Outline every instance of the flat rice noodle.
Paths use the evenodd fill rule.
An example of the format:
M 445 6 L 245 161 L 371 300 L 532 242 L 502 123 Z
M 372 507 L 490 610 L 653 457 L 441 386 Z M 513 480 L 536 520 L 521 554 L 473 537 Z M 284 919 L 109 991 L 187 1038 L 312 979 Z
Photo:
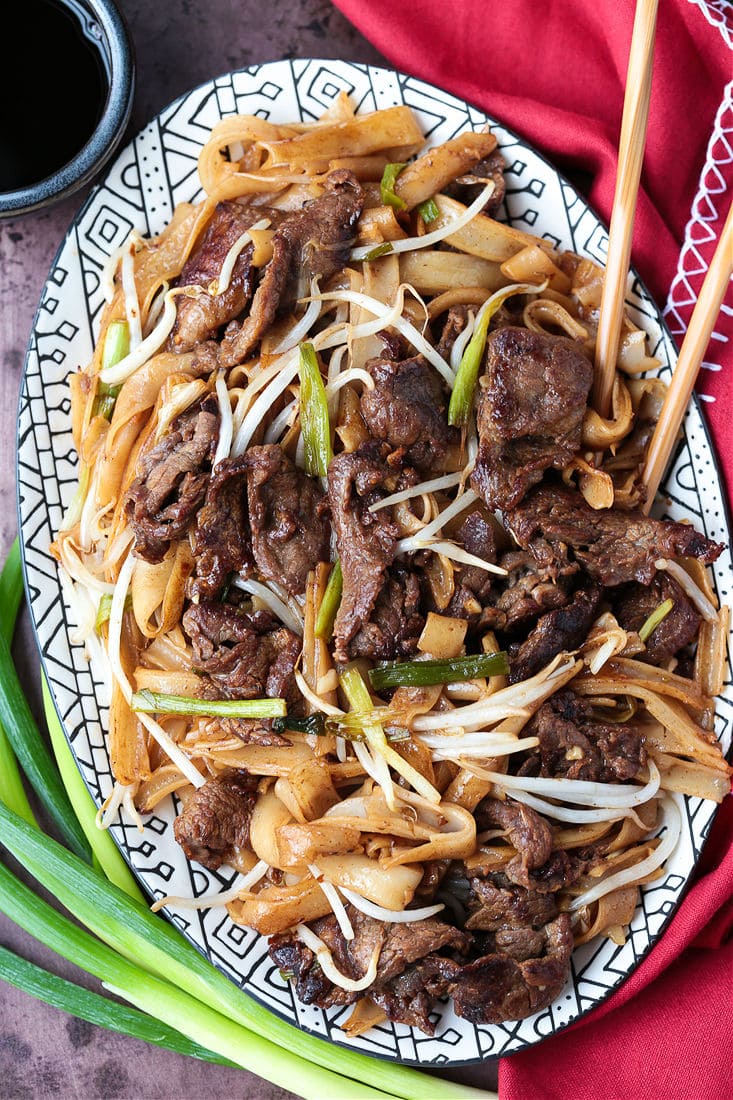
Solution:
M 153 811 L 156 805 L 169 795 L 191 785 L 188 778 L 182 774 L 176 765 L 168 763 L 161 765 L 154 770 L 148 779 L 141 782 L 135 799 L 136 805 L 141 813 L 149 813 Z
M 287 747 L 277 746 L 267 747 L 255 744 L 244 745 L 232 750 L 220 750 L 215 746 L 209 747 L 203 754 L 218 766 L 245 770 L 251 774 L 265 776 L 287 776 L 298 766 L 313 760 L 312 752 L 306 744 L 295 742 Z
M 730 774 L 700 762 L 682 761 L 654 747 L 650 752 L 661 773 L 661 789 L 680 793 L 693 797 L 711 800 L 719 804 L 730 794 Z
M 331 779 L 329 763 L 322 759 L 312 759 L 299 764 L 292 768 L 287 777 L 278 780 L 278 784 L 287 785 L 299 809 L 298 820 L 312 821 L 323 816 L 329 808 L 339 801 L 339 797 Z
M 254 894 L 249 894 L 227 904 L 227 910 L 233 922 L 252 928 L 261 935 L 270 936 L 287 930 L 298 923 L 306 923 L 331 913 L 331 906 L 320 886 L 311 876 L 294 884 L 286 886 L 266 886 Z
M 347 1020 L 339 1025 L 347 1037 L 356 1038 L 389 1019 L 383 1009 L 379 1007 L 368 997 L 362 997 L 355 1004 L 352 1011 Z
M 565 307 L 555 300 L 547 299 L 540 295 L 529 302 L 524 308 L 522 318 L 526 328 L 538 334 L 553 336 L 559 334 L 567 337 L 583 347 L 588 343 L 588 330 Z M 527 250 L 523 250 L 507 264 L 502 265 L 502 271 L 506 274 L 509 264 L 513 264 Z M 535 278 L 514 280 L 518 282 L 543 283 L 543 279 L 535 274 Z M 531 251 L 547 256 L 543 251 L 535 246 L 531 246 Z M 546 257 L 551 267 L 555 268 L 550 259 Z
M 348 156 L 364 156 L 384 150 L 393 154 L 395 160 L 411 158 L 424 144 L 425 138 L 411 109 L 406 106 L 397 106 L 360 115 L 335 124 L 316 127 L 309 131 L 279 140 L 260 139 L 262 145 L 269 153 L 268 168 L 286 164 L 292 170 L 297 171 L 299 165 L 306 164 L 311 171 L 326 170 L 331 160 Z
M 289 823 L 278 827 L 276 836 L 278 848 L 279 861 L 276 865 L 285 868 L 304 867 L 323 856 L 352 851 L 360 846 L 362 837 L 361 830 L 325 820 L 306 823 Z
M 507 285 L 507 279 L 503 276 L 499 264 L 472 255 L 423 248 L 412 252 L 399 253 L 400 281 L 413 287 L 418 293 L 432 296 L 452 291 L 457 287 L 484 288 L 489 294 Z
M 629 433 L 634 423 L 634 410 L 631 395 L 628 387 L 617 373 L 614 382 L 612 392 L 612 412 L 609 418 L 603 418 L 589 406 L 584 415 L 582 429 L 582 447 L 595 451 L 602 452 L 612 447 L 616 447 Z
M 591 913 L 590 922 L 586 930 L 574 936 L 574 945 L 577 947 L 610 930 L 627 927 L 633 918 L 638 899 L 638 888 L 635 884 L 621 887 L 602 897 L 588 907 Z
M 479 213 L 467 225 L 444 238 L 445 243 L 461 251 L 480 258 L 502 264 L 528 245 L 532 244 L 547 249 L 547 242 Z M 442 194 L 436 194 L 434 199 L 439 211 L 439 217 L 431 225 L 431 231 L 442 228 L 465 213 L 465 205 Z
M 475 853 L 464 860 L 467 874 L 474 874 L 485 875 L 499 871 L 509 863 L 518 854 L 516 849 L 509 844 L 495 845 L 481 844 Z
M 130 458 L 136 454 L 136 445 L 140 439 L 149 416 L 148 411 L 143 411 L 128 419 L 116 434 L 116 445 L 110 448 L 110 432 L 106 434 L 104 450 L 98 459 L 100 466 L 97 483 L 97 503 L 100 509 L 114 502 L 116 510 L 121 509 L 123 493 Z
M 614 828 L 616 823 L 608 821 L 603 821 L 558 829 L 553 832 L 553 849 L 568 850 L 592 844 L 604 837 Z
M 193 570 L 194 561 L 189 542 L 184 539 L 169 548 L 161 563 L 152 564 L 142 559 L 137 558 L 131 582 L 132 608 L 136 623 L 142 634 L 151 639 L 161 634 L 166 634 L 180 621 L 183 610 L 186 583 Z
M 453 828 L 449 832 L 443 827 L 428 842 L 409 849 L 405 848 L 385 861 L 386 866 L 390 867 L 420 861 L 448 859 L 465 859 L 476 850 L 476 823 L 472 814 L 456 803 L 441 802 L 434 810 L 452 824 Z
M 436 786 L 434 770 L 431 751 L 421 741 L 410 738 L 405 740 L 396 741 L 392 743 L 392 747 L 397 754 L 410 765 L 434 787 Z
M 443 794 L 443 800 L 447 802 L 453 802 L 472 812 L 491 791 L 494 784 L 476 775 L 464 768 L 460 770 Z
M 317 864 L 319 870 L 327 881 L 352 890 L 376 904 L 392 910 L 402 910 L 409 904 L 422 877 L 422 868 L 394 866 L 386 868 L 384 864 L 359 853 L 350 852 L 340 855 L 327 855 L 320 858 Z
M 288 825 L 293 819 L 291 812 L 278 796 L 276 788 L 272 788 L 266 792 L 259 795 L 251 815 L 249 829 L 249 843 L 258 860 L 262 860 L 272 867 L 284 869 L 286 865 L 281 862 L 278 835 L 279 827 Z
M 394 188 L 395 193 L 404 203 L 408 211 L 440 192 L 452 181 L 468 172 L 492 153 L 497 146 L 497 139 L 492 133 L 467 131 L 427 151 L 406 166 L 397 178 Z
M 161 694 L 168 694 L 196 698 L 200 696 L 202 685 L 201 677 L 189 670 L 173 669 L 167 670 L 153 669 L 138 665 L 134 672 L 134 683 L 137 691 L 146 690 Z
M 427 615 L 425 625 L 418 641 L 417 646 L 422 653 L 433 659 L 452 659 L 462 654 L 468 625 L 467 620 L 437 614 L 431 611 Z
M 548 287 L 559 294 L 565 295 L 572 285 L 570 277 L 557 267 L 545 249 L 530 243 L 501 265 L 502 272 L 510 283 L 533 283 L 538 285 L 547 282 Z M 553 333 L 552 327 L 548 329 L 542 327 L 542 317 L 530 315 L 531 319 L 541 326 L 533 330 Z M 582 328 L 576 320 L 568 334 L 574 339 L 578 338 L 577 331 Z M 564 317 L 561 321 L 550 321 L 551 325 L 557 325 L 567 331 Z M 564 306 L 562 311 L 573 321 Z M 583 328 L 583 338 L 588 335 Z M 545 319 L 549 320 L 552 314 L 548 314 Z
M 113 684 L 109 718 L 109 748 L 111 769 L 115 780 L 126 786 L 148 778 L 150 774 L 150 770 L 144 730 L 129 706 L 116 680 Z

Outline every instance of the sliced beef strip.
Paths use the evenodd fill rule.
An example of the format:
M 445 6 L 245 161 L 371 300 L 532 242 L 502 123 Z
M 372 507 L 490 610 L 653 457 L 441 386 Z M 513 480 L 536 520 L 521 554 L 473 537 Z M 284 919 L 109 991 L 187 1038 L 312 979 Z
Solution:
M 638 731 L 633 726 L 622 723 L 604 723 L 596 720 L 593 714 L 591 701 L 566 689 L 558 692 L 542 705 L 525 729 L 525 736 L 538 736 L 539 744 L 518 769 L 520 774 L 608 782 L 616 782 L 634 779 L 646 762 L 647 755 Z
M 506 191 L 504 172 L 506 165 L 505 159 L 498 149 L 477 164 L 472 170 L 444 188 L 445 193 L 466 205 L 470 205 L 479 195 L 489 180 L 495 183 L 494 191 L 482 212 L 486 216 L 495 217 L 504 199 Z
M 594 510 L 586 503 L 581 494 L 563 484 L 546 482 L 532 490 L 519 505 L 507 510 L 504 519 L 520 546 L 530 552 L 539 566 L 555 578 L 582 569 L 604 586 L 613 586 L 634 581 L 649 585 L 655 574 L 655 563 L 659 558 L 689 556 L 706 563 L 716 561 L 724 546 L 708 539 L 689 524 L 654 519 L 636 511 L 623 511 L 611 509 Z
M 487 879 L 474 875 L 470 880 L 472 895 L 470 906 L 471 911 L 465 925 L 466 929 L 493 932 L 521 927 L 539 928 L 557 917 L 557 906 L 554 898 L 549 894 L 544 894 L 513 884 L 504 876 L 492 873 Z
M 533 869 L 542 867 L 551 855 L 553 838 L 550 826 L 536 811 L 527 806 L 508 800 L 503 800 L 487 797 L 478 806 L 475 813 L 477 826 L 480 830 L 495 827 L 505 830 L 511 843 L 517 850 L 519 863 L 525 868 Z
M 440 338 L 435 348 L 444 360 L 449 361 L 451 352 L 457 338 L 465 329 L 468 319 L 468 307 L 460 304 L 451 306 L 445 319 Z
M 293 709 L 300 697 L 293 675 L 301 650 L 301 641 L 293 632 L 279 625 L 274 615 L 267 611 L 247 613 L 229 604 L 215 603 L 202 603 L 190 605 L 183 616 L 182 625 L 193 646 L 192 668 L 208 677 L 220 697 L 237 699 L 258 697 L 285 698 Z
M 362 445 L 356 452 L 339 454 L 331 461 L 328 472 L 328 495 L 332 520 L 343 577 L 342 597 L 334 625 L 336 661 L 348 661 L 348 645 L 363 625 L 368 622 L 395 552 L 397 531 L 385 508 L 370 513 L 370 505 L 377 502 L 384 494 L 381 488 L 391 472 L 379 445 L 373 442 Z
M 219 415 L 216 399 L 209 395 L 199 404 L 176 418 L 160 440 L 138 463 L 138 475 L 127 492 L 124 507 L 134 532 L 136 553 L 151 563 L 162 561 L 172 541 L 182 535 L 206 494 L 212 461 L 218 439 Z
M 189 585 L 189 594 L 195 602 L 214 599 L 234 572 L 244 576 L 250 572 L 252 564 L 246 502 L 246 464 L 242 458 L 222 460 L 211 475 L 202 508 L 198 511 L 193 547 L 195 574 Z
M 497 564 L 508 571 L 506 577 L 493 583 L 483 618 L 486 626 L 511 635 L 526 632 L 530 625 L 542 614 L 566 606 L 571 600 L 569 583 L 563 578 L 553 581 L 548 571 L 540 568 L 528 552 L 514 550 L 501 555 Z
M 421 588 L 419 576 L 401 566 L 392 566 L 387 572 L 384 582 L 368 619 L 359 629 L 348 645 L 348 651 L 351 659 L 363 657 L 375 660 L 390 660 L 407 658 L 415 654 L 419 638 L 425 623 L 425 618 L 420 609 Z
M 413 923 L 388 924 L 366 916 L 351 906 L 346 906 L 355 934 L 353 941 L 346 941 L 334 916 L 330 915 L 312 923 L 313 930 L 327 945 L 337 967 L 344 975 L 353 979 L 361 978 L 367 970 L 375 948 L 380 948 L 376 980 L 367 993 L 374 997 L 417 961 L 435 958 L 438 951 L 449 950 L 465 954 L 470 944 L 470 936 L 451 926 L 432 918 Z M 271 937 L 269 941 L 269 955 L 282 971 L 293 975 L 297 996 L 303 1003 L 329 1007 L 336 1004 L 351 1004 L 362 995 L 346 991 L 328 981 L 316 963 L 314 954 L 300 942 L 291 931 Z
M 250 447 L 242 461 L 246 469 L 247 491 L 254 560 L 262 576 L 277 583 L 293 595 L 304 594 L 308 573 L 320 561 L 328 561 L 330 557 L 330 528 L 325 497 L 317 481 L 298 469 L 277 444 Z
M 646 650 L 639 655 L 639 659 L 655 665 L 662 665 L 693 641 L 699 630 L 701 617 L 675 579 L 662 570 L 656 574 L 649 586 L 633 582 L 620 588 L 614 596 L 613 609 L 620 624 L 624 630 L 638 632 L 651 614 L 668 599 L 673 600 L 673 608 L 657 626 L 646 641 Z
M 434 368 L 420 355 L 400 362 L 387 358 L 376 358 L 368 361 L 366 367 L 375 382 L 374 388 L 364 390 L 360 403 L 361 413 L 372 437 L 388 443 L 393 450 L 404 449 L 406 462 L 414 467 L 422 474 L 439 473 L 444 469 L 446 456 L 451 445 L 457 445 L 460 438 L 458 431 L 447 424 L 447 399 L 444 385 Z
M 260 340 L 280 312 L 291 305 L 299 294 L 307 294 L 312 277 L 319 277 L 322 281 L 341 269 L 347 262 L 364 199 L 363 191 L 356 177 L 347 170 L 340 169 L 330 173 L 325 182 L 325 194 L 305 205 L 302 210 L 290 214 L 278 225 L 272 240 L 273 253 L 255 293 L 249 315 L 240 326 L 235 321 L 226 330 L 221 350 L 221 358 L 223 366 L 232 366 L 244 360 Z
M 217 204 L 202 236 L 186 262 L 178 279 L 178 286 L 195 286 L 202 289 L 196 297 L 176 296 L 176 321 L 168 342 L 172 351 L 186 352 L 202 342 L 216 337 L 220 328 L 234 319 L 244 310 L 253 293 L 256 273 L 251 264 L 253 249 L 252 244 L 247 244 L 236 259 L 228 287 L 220 295 L 207 292 L 210 284 L 219 278 L 223 262 L 231 248 L 250 227 L 265 216 L 271 216 L 271 212 L 232 201 Z
M 509 881 L 524 888 L 541 894 L 557 892 L 575 883 L 593 864 L 593 859 L 584 859 L 573 853 L 569 853 L 563 850 L 557 850 L 552 852 L 543 865 L 533 869 L 522 865 L 519 859 L 514 859 L 503 869 Z
M 547 1006 L 559 995 L 569 976 L 573 939 L 569 914 L 562 913 L 539 929 L 503 937 L 502 950 L 493 952 L 457 969 L 448 986 L 457 1014 L 474 1023 L 488 1024 L 523 1019 Z
M 535 675 L 561 652 L 576 650 L 586 638 L 596 617 L 601 599 L 601 588 L 591 585 L 577 591 L 566 606 L 549 612 L 541 616 L 527 638 L 520 644 L 510 660 L 509 683 L 517 683 Z
M 213 870 L 232 859 L 237 850 L 246 847 L 249 841 L 249 825 L 256 798 L 257 778 L 241 772 L 231 772 L 208 780 L 194 792 L 174 822 L 174 835 L 189 860 L 194 860 Z
M 538 483 L 547 467 L 563 468 L 580 448 L 582 421 L 592 380 L 592 364 L 573 342 L 564 337 L 539 334 L 527 329 L 506 326 L 489 335 L 486 350 L 486 371 L 481 380 L 477 417 L 479 452 L 470 484 L 492 510 L 511 508 L 520 502 L 530 487 Z

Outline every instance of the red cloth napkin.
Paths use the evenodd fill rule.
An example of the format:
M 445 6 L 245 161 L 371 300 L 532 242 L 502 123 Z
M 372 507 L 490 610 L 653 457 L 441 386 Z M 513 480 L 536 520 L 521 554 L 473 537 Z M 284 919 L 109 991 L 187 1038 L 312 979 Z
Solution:
M 608 224 L 614 192 L 618 142 L 634 7 L 632 0 L 504 0 L 493 4 L 482 0 L 413 0 L 407 5 L 388 0 L 335 0 L 336 5 L 397 69 L 433 83 L 480 107 L 524 136 L 569 177 Z M 733 799 L 718 812 L 693 884 L 664 936 L 637 970 L 607 1002 L 563 1033 L 501 1062 L 499 1086 L 501 1100 L 542 1100 L 571 1097 L 575 1100 L 720 1100 L 733 1092 Z M 728 0 L 664 0 L 659 4 L 652 89 L 644 168 L 635 221 L 632 262 L 660 304 L 666 301 L 665 316 L 679 346 L 733 198 L 733 7 Z M 733 484 L 733 294 L 729 293 L 716 325 L 696 387 L 728 487 Z

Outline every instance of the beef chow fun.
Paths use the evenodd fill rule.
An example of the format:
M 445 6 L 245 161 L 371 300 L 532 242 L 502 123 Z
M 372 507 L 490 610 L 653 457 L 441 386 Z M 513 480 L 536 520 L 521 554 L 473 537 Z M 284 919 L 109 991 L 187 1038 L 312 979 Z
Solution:
M 659 877 L 680 836 L 682 795 L 722 802 L 732 777 L 714 734 L 716 697 L 722 690 L 729 612 L 718 603 L 708 568 L 725 549 L 688 523 L 648 515 L 643 465 L 665 392 L 644 332 L 625 316 L 609 418 L 592 408 L 593 360 L 604 271 L 593 262 L 500 222 L 505 164 L 491 131 L 465 132 L 431 149 L 408 106 L 356 115 L 344 93 L 317 122 L 280 124 L 241 114 L 217 124 L 199 155 L 200 200 L 180 204 L 159 236 L 132 233 L 105 270 L 106 299 L 93 358 L 71 377 L 73 431 L 80 472 L 78 489 L 52 545 L 77 630 L 110 693 L 108 747 L 115 784 L 99 816 L 103 828 L 121 812 L 139 824 L 172 795 L 175 840 L 192 862 L 238 872 L 230 890 L 200 899 L 160 898 L 153 907 L 226 905 L 231 919 L 266 937 L 270 956 L 304 1004 L 353 1007 L 342 1026 L 354 1036 L 389 1018 L 433 1034 L 435 1001 L 450 998 L 459 1016 L 484 1024 L 524 1018 L 554 1001 L 569 978 L 572 949 L 602 935 L 623 944 L 644 884 Z

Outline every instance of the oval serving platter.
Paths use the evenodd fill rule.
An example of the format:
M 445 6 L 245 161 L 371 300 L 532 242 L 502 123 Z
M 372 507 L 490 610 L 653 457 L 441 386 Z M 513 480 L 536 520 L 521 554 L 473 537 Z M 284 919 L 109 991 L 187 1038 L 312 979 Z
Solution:
M 19 526 L 30 610 L 41 658 L 59 715 L 85 781 L 97 805 L 103 804 L 113 782 L 104 740 L 110 690 L 78 644 L 55 563 L 47 550 L 76 487 L 76 458 L 70 429 L 69 374 L 90 360 L 104 298 L 101 277 L 106 260 L 134 228 L 146 236 L 162 231 L 178 202 L 199 200 L 197 156 L 212 126 L 225 114 L 247 113 L 278 121 L 316 120 L 343 89 L 359 112 L 406 103 L 413 109 L 430 144 L 442 142 L 464 130 L 490 124 L 507 163 L 507 194 L 499 218 L 603 264 L 607 245 L 607 230 L 577 192 L 539 153 L 497 121 L 438 88 L 390 70 L 341 61 L 303 60 L 268 63 L 227 74 L 192 90 L 165 108 L 122 152 L 75 217 L 50 270 L 33 325 L 20 399 L 17 460 Z M 423 1066 L 460 1065 L 515 1052 L 561 1030 L 604 1000 L 637 966 L 662 933 L 686 889 L 715 812 L 716 804 L 686 797 L 681 838 L 663 877 L 645 887 L 624 946 L 601 939 L 574 951 L 571 978 L 561 995 L 546 1009 L 520 1022 L 479 1027 L 457 1016 L 448 1003 L 435 1007 L 435 1037 L 388 1022 L 351 1041 L 339 1029 L 351 1008 L 323 1010 L 301 1004 L 269 958 L 264 937 L 233 923 L 222 906 L 201 910 L 163 910 L 183 934 L 228 977 L 282 1017 L 315 1034 L 375 1056 Z M 142 835 L 132 823 L 118 819 L 109 829 L 150 900 L 171 894 L 196 897 L 228 888 L 235 876 L 229 868 L 213 873 L 187 861 L 171 833 L 176 810 L 171 799 L 146 819 Z M 710 538 L 728 543 L 726 505 L 714 454 L 696 403 L 686 415 L 683 438 L 665 485 L 668 517 L 691 521 Z M 642 283 L 633 275 L 628 283 L 627 304 L 634 321 L 648 333 L 650 353 L 661 361 L 661 377 L 668 377 L 677 352 L 660 313 Z M 718 704 L 717 733 L 728 750 L 733 690 L 728 659 L 727 682 Z M 719 600 L 728 601 L 733 575 L 728 548 L 712 568 Z

